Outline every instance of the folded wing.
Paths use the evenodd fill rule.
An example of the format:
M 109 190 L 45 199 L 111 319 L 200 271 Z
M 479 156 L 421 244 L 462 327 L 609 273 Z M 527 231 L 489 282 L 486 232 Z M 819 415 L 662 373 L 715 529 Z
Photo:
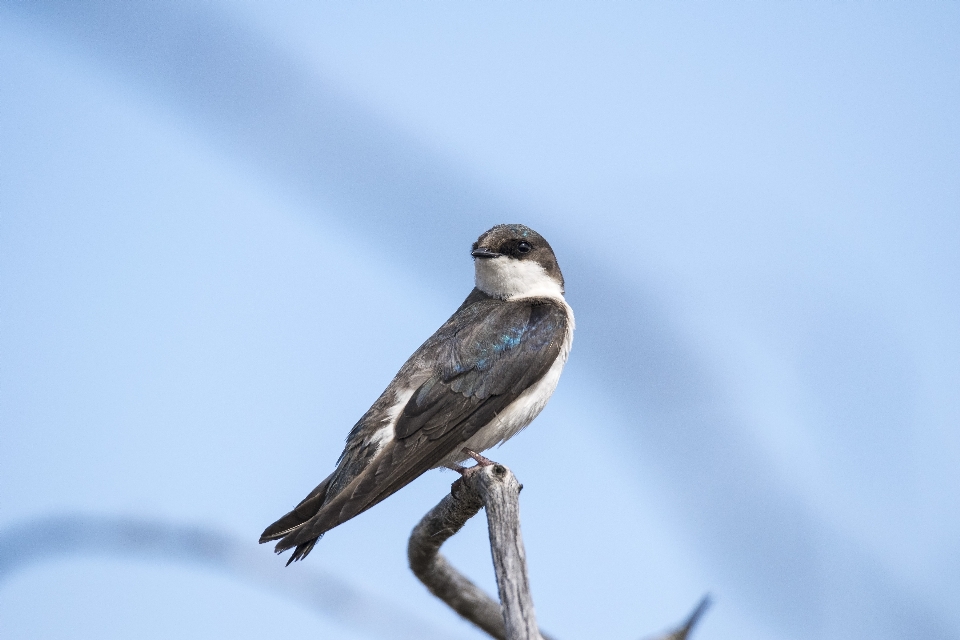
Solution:
M 546 373 L 559 354 L 567 329 L 568 318 L 563 303 L 549 299 L 529 299 L 510 301 L 483 298 L 463 306 L 409 359 L 380 399 L 393 397 L 404 381 L 417 380 L 417 386 L 397 415 L 392 438 L 379 444 L 374 452 L 365 437 L 383 416 L 376 404 L 352 431 L 337 470 L 295 509 L 265 531 L 260 542 L 281 537 L 276 551 L 297 547 L 291 561 L 304 557 L 323 533 L 368 509 L 440 463 Z

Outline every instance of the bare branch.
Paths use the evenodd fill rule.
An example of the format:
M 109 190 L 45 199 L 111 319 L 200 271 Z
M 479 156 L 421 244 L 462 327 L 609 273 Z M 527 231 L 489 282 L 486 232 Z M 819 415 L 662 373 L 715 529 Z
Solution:
M 550 640 L 536 625 L 520 528 L 518 495 L 522 487 L 509 469 L 503 465 L 493 463 L 474 466 L 452 485 L 450 494 L 444 497 L 414 528 L 408 544 L 408 558 L 412 571 L 431 592 L 462 616 L 498 640 Z M 482 507 L 486 508 L 491 550 L 502 607 L 453 567 L 439 551 L 444 542 L 457 533 Z M 704 597 L 684 623 L 675 630 L 657 638 L 659 640 L 687 640 L 690 633 L 709 605 L 709 597 Z
M 684 622 L 675 630 L 664 635 L 658 637 L 657 640 L 687 640 L 691 631 L 701 618 L 711 603 L 710 595 L 705 595 Z
M 506 640 L 504 624 L 500 605 L 454 568 L 439 551 L 443 543 L 459 531 L 469 519 L 478 513 L 483 504 L 481 497 L 476 491 L 463 487 L 461 482 L 457 481 L 449 494 L 427 514 L 413 530 L 408 545 L 408 558 L 411 570 L 430 591 L 459 614 L 498 640 Z
M 509 640 L 539 640 L 541 635 L 537 626 L 527 572 L 525 553 L 520 530 L 519 507 L 519 493 L 522 487 L 511 471 L 505 466 L 494 464 L 480 467 L 463 479 L 465 484 L 479 493 L 486 509 L 491 550 L 505 625 L 506 635 Z
M 474 466 L 452 486 L 451 492 L 421 520 L 414 530 L 409 541 L 408 554 L 411 569 L 430 591 L 458 613 L 493 637 L 502 640 L 550 638 L 537 631 L 526 571 L 525 557 L 520 537 L 518 497 L 520 486 L 512 472 L 503 465 Z M 500 594 L 506 610 L 453 567 L 439 552 L 440 546 L 463 527 L 467 520 L 485 506 L 487 511 L 491 548 Z

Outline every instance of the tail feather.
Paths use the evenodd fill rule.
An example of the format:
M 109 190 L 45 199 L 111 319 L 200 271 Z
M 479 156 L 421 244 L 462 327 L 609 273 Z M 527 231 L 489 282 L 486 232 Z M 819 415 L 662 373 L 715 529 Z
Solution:
M 307 519 L 283 531 L 278 526 L 271 539 L 280 538 L 275 547 L 278 554 L 295 547 L 293 554 L 287 564 L 300 560 L 307 556 L 320 538 L 329 530 L 365 511 L 393 493 L 395 490 L 383 492 L 371 499 L 366 486 L 376 482 L 376 474 L 368 474 L 360 485 L 333 495 L 327 495 L 324 488 L 326 499 Z M 276 524 L 286 521 L 289 514 Z
M 286 564 L 287 567 L 292 563 L 300 560 L 306 557 L 310 552 L 323 534 L 320 535 L 304 543 L 297 545 L 294 551 L 291 555 Z M 284 549 L 278 549 L 277 553 L 281 553 Z
M 258 541 L 262 544 L 266 542 L 283 538 L 300 528 L 318 513 L 327 496 L 327 492 L 332 476 L 327 478 L 319 485 L 303 500 L 295 508 L 265 529 Z

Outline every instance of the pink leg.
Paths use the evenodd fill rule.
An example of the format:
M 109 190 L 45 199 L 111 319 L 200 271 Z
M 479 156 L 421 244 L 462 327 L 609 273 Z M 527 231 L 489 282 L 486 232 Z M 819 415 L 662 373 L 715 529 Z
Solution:
M 466 454 L 477 462 L 478 466 L 490 466 L 495 464 L 494 462 L 485 457 L 478 453 L 466 448 L 462 448 L 462 452 Z

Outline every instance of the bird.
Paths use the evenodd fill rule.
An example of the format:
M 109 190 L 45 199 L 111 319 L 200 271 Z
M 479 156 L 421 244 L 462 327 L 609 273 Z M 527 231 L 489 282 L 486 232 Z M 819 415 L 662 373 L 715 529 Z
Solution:
M 504 442 L 526 427 L 544 408 L 555 389 L 571 349 L 575 322 L 573 313 L 565 298 L 564 280 L 552 247 L 539 233 L 521 224 L 500 224 L 483 233 L 471 247 L 475 270 L 475 287 L 449 319 L 409 357 L 381 395 L 350 431 L 335 469 L 292 510 L 265 529 L 259 543 L 277 541 L 275 553 L 294 550 L 286 565 L 306 557 L 326 532 L 369 509 L 433 468 L 449 468 L 463 473 L 469 470 L 458 464 L 472 457 L 484 463 L 479 453 Z

